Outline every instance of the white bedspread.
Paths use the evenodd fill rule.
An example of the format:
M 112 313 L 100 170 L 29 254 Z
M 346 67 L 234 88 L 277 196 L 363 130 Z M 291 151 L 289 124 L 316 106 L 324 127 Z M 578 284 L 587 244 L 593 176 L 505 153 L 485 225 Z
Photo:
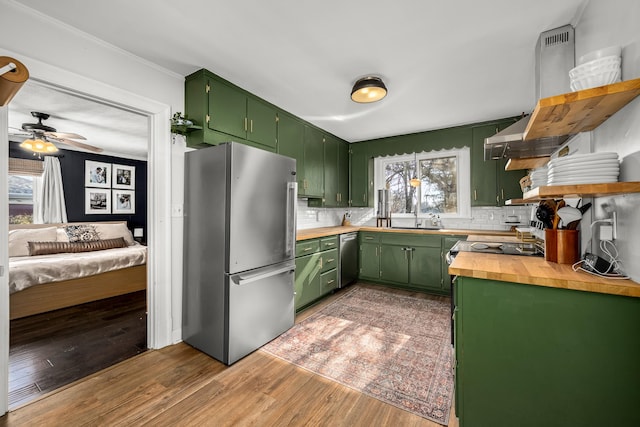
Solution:
M 145 264 L 147 255 L 147 246 L 136 244 L 130 247 L 79 253 L 65 253 L 49 255 L 35 256 L 11 257 L 9 263 L 9 282 L 10 294 L 35 285 L 72 279 L 94 275 L 114 270 Z

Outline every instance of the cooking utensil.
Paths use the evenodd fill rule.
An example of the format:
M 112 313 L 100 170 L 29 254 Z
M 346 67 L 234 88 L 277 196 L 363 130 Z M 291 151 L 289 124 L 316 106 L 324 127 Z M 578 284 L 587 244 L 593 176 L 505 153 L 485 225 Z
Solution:
M 559 224 L 560 218 L 557 211 L 565 206 L 565 202 L 564 200 L 560 200 L 560 201 L 556 203 L 554 214 L 552 221 L 553 229 L 557 229 Z
M 584 215 L 584 214 L 592 205 L 592 203 L 590 202 L 578 208 L 581 214 Z
M 543 223 L 545 228 L 553 228 L 552 218 L 553 214 L 553 210 L 543 201 L 542 201 L 536 210 L 536 218 Z
M 582 217 L 582 214 L 579 209 L 569 206 L 564 206 L 558 210 L 557 215 L 561 218 L 563 225 L 567 225 L 575 221 L 579 221 Z
M 568 224 L 567 224 L 566 228 L 570 230 L 576 230 L 580 222 L 580 220 L 576 220 L 574 221 L 573 221 Z

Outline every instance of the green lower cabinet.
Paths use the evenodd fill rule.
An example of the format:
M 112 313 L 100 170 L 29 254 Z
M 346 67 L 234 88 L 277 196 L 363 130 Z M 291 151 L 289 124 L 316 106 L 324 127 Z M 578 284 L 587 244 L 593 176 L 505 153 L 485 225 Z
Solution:
M 410 279 L 409 284 L 413 287 L 428 290 L 441 291 L 442 287 L 441 278 L 441 267 L 440 248 L 424 247 L 412 247 L 410 252 L 409 275 Z
M 455 340 L 456 362 L 456 404 L 460 427 L 490 426 L 495 427 L 640 426 L 640 413 L 637 409 L 640 401 L 640 298 L 629 297 L 463 277 L 458 277 L 456 284 Z
M 403 246 L 389 245 L 380 245 L 380 279 L 387 282 L 393 282 L 399 284 L 407 284 L 409 281 L 409 264 L 407 248 Z
M 359 275 L 359 279 L 372 280 L 379 280 L 380 276 L 380 268 L 379 245 L 378 243 L 368 243 L 360 241 L 359 264 L 360 268 Z
M 321 274 L 321 280 L 320 290 L 322 296 L 336 289 L 338 285 L 338 279 L 337 270 L 335 268 L 331 270 Z
M 321 285 L 321 263 L 322 257 L 321 253 L 317 252 L 312 254 L 296 258 L 295 263 L 296 265 L 294 289 L 295 293 L 295 305 L 296 309 L 300 308 L 310 303 L 320 297 L 321 293 L 320 289 Z

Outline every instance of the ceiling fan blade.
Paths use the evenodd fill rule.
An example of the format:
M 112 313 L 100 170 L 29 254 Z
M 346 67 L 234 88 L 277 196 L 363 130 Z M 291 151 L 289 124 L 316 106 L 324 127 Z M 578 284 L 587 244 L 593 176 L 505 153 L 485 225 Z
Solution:
M 86 138 L 78 134 L 73 133 L 51 132 L 45 132 L 45 135 L 58 139 L 75 139 L 86 140 Z
M 70 139 L 62 138 L 51 138 L 54 139 L 60 142 L 90 151 L 98 153 L 103 151 L 103 149 L 76 141 Z
M 10 132 L 10 134 L 15 135 L 32 135 L 32 133 L 24 130 L 20 128 L 17 128 L 9 126 L 8 128 L 9 130 L 13 130 L 15 132 Z

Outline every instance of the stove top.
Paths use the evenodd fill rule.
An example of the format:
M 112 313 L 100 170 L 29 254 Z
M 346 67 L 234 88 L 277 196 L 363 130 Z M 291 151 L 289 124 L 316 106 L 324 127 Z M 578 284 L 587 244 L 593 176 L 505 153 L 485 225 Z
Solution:
M 534 256 L 543 256 L 533 242 L 479 242 L 459 240 L 450 250 L 450 254 L 454 256 L 459 252 L 470 252 L 489 253 L 511 255 Z

